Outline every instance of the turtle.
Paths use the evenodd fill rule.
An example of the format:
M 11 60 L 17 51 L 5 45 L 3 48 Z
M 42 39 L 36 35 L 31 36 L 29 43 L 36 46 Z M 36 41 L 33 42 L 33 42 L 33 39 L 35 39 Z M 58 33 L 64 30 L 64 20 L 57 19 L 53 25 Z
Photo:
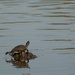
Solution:
M 25 52 L 28 53 L 29 52 L 28 47 L 30 43 L 30 41 L 28 41 L 26 42 L 26 45 L 23 45 L 21 44 L 21 45 L 18 45 L 12 49 L 11 51 L 5 53 L 6 56 L 8 53 L 9 55 L 14 56 L 15 54 L 22 54 L 22 52 Z M 27 52 L 26 51 L 27 51 Z

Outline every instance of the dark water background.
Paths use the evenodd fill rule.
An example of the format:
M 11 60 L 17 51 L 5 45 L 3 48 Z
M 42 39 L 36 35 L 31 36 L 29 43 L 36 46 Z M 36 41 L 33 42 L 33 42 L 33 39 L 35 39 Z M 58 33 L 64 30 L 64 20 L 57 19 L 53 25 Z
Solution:
M 0 75 L 75 75 L 75 1 L 73 0 L 57 0 L 59 1 L 53 0 L 16 0 L 0 0 Z M 33 60 L 30 60 L 28 64 L 29 68 L 26 67 L 22 68 L 18 68 L 14 65 L 12 63 L 8 63 L 6 62 L 6 58 L 11 58 L 7 56 L 5 56 L 5 52 L 10 50 L 17 45 L 21 44 L 25 44 L 29 39 L 31 41 L 29 48 L 30 51 L 38 56 L 39 57 Z

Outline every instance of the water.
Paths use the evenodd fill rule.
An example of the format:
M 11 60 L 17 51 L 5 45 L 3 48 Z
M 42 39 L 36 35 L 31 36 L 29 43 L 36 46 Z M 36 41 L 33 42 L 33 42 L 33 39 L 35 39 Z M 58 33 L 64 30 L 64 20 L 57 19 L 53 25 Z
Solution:
M 15 0 L 0 0 L 0 74 L 3 75 L 75 75 L 75 38 L 75 1 L 73 0 L 57 0 L 59 1 L 53 0 L 19 0 L 21 1 Z M 8 63 L 6 62 L 6 58 L 11 58 L 5 56 L 5 52 L 10 50 L 17 45 L 21 44 L 25 44 L 27 40 L 30 40 L 30 44 L 29 48 L 30 52 L 37 55 L 39 57 L 33 60 L 30 60 L 28 64 L 25 65 L 27 66 L 22 68 L 18 68 L 17 69 L 16 64 L 10 63 L 12 62 Z M 29 67 L 29 68 L 27 67 L 28 65 Z

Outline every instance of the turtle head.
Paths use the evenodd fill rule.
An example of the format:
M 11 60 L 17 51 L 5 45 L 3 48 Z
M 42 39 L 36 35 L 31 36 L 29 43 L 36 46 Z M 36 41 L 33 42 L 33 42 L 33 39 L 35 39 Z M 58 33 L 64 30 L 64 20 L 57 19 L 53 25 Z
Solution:
M 26 43 L 26 47 L 28 47 L 30 43 L 30 41 L 27 41 Z
M 10 54 L 10 52 L 6 52 L 5 55 Z

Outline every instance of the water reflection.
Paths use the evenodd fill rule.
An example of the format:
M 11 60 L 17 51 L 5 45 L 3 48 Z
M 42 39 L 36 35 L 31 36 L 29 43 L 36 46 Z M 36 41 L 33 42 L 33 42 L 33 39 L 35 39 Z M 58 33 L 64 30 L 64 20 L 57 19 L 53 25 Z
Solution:
M 16 60 L 10 59 L 12 60 L 6 60 L 7 63 L 12 63 L 14 67 L 15 66 L 17 68 L 30 68 L 28 63 L 29 61 L 30 60 L 19 61 L 21 60 Z
M 18 56 L 20 55 L 16 54 L 13 56 L 12 57 L 9 61 L 9 59 L 4 60 L 8 63 L 12 63 L 14 67 L 15 66 L 17 68 L 30 68 L 29 64 L 28 64 L 31 59 L 34 59 L 38 57 L 30 52 L 27 54 L 26 53 L 26 57 L 20 57 Z

